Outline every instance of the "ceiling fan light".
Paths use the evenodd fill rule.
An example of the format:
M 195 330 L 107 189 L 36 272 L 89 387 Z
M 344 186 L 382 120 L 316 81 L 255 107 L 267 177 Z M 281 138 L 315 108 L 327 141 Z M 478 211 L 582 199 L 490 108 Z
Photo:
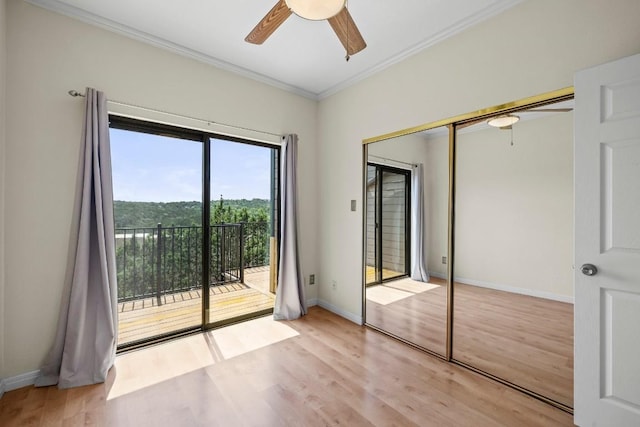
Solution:
M 285 0 L 285 2 L 292 12 L 303 18 L 311 20 L 323 20 L 328 19 L 338 14 L 345 7 L 346 0 Z
M 492 118 L 487 121 L 487 124 L 493 127 L 502 128 L 510 126 L 514 124 L 519 121 L 520 117 L 516 115 L 508 114 Z

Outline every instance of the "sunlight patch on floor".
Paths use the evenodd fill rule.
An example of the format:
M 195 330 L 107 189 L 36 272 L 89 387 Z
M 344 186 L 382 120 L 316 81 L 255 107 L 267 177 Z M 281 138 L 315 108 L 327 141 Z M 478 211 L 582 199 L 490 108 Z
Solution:
M 272 316 L 264 317 L 211 331 L 182 338 L 118 356 L 115 363 L 116 376 L 107 398 L 113 399 L 167 380 L 246 353 L 257 350 L 298 335 L 299 333 L 284 323 L 275 321 Z
M 403 279 L 385 283 L 384 286 L 409 292 L 414 293 L 420 293 L 434 289 L 439 287 L 440 285 L 435 284 L 427 282 L 422 282 L 410 279 L 410 278 Z
M 373 286 L 366 289 L 366 296 L 367 300 L 374 302 L 381 305 L 386 305 L 403 299 L 415 295 L 412 293 L 392 288 L 382 285 Z
M 215 330 L 206 333 L 206 336 L 212 338 L 212 342 L 216 345 L 222 360 L 238 356 L 245 353 L 259 349 L 283 340 L 297 336 L 298 332 L 285 324 L 274 320 L 272 316 L 267 316 L 261 318 Z
M 422 292 L 428 291 L 440 287 L 436 284 L 416 281 L 409 278 L 388 282 L 382 285 L 371 286 L 366 288 L 366 299 L 375 303 L 382 305 L 387 305 Z

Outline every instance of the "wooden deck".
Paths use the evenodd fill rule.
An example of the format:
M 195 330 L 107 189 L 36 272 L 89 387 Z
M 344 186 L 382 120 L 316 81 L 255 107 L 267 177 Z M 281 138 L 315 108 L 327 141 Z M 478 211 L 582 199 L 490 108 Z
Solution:
M 375 267 L 367 265 L 366 268 L 366 284 L 372 284 L 376 282 L 376 271 Z M 383 280 L 404 275 L 404 273 L 384 268 L 382 270 L 382 276 Z
M 191 291 L 166 295 L 161 298 L 162 305 L 158 305 L 156 297 L 125 302 L 118 304 L 119 318 L 118 345 L 124 344 L 191 327 L 196 327 L 202 325 L 202 290 Z M 212 323 L 270 309 L 274 306 L 275 296 L 268 291 L 269 279 L 269 267 L 260 267 L 246 270 L 244 283 L 236 283 L 218 286 L 210 288 L 210 298 L 209 323 Z

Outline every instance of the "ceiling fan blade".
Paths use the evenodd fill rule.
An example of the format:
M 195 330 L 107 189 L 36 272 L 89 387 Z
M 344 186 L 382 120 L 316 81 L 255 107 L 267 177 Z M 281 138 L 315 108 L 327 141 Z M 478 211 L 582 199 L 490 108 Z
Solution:
M 247 36 L 244 41 L 255 44 L 262 44 L 292 13 L 284 0 L 280 0 L 265 16 Z
M 353 55 L 364 49 L 367 45 L 346 7 L 335 16 L 328 19 L 331 26 L 346 50 L 348 55 Z

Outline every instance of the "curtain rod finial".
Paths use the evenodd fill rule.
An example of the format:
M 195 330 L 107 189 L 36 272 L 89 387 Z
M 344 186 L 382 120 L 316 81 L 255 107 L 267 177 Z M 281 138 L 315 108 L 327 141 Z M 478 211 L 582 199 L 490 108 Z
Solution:
M 86 96 L 81 93 L 75 90 L 70 90 L 69 89 L 68 94 L 73 97 L 78 97 L 78 96 L 82 97 Z

